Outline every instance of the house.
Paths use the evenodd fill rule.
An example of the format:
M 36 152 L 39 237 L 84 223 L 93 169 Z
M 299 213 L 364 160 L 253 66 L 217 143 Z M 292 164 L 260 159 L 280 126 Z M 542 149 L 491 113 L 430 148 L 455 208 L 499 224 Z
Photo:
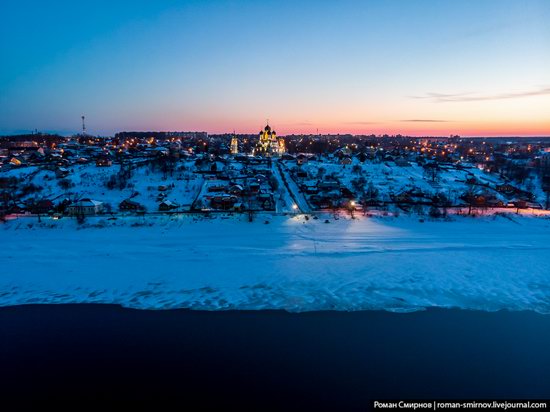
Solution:
M 210 201 L 211 207 L 217 209 L 221 209 L 226 210 L 233 209 L 238 200 L 236 196 L 234 196 L 226 194 L 222 194 L 222 195 L 213 196 Z
M 233 211 L 240 212 L 244 211 L 246 209 L 243 203 L 239 202 L 233 205 Z
M 394 160 L 394 161 L 397 166 L 402 167 L 406 167 L 410 166 L 410 164 L 407 159 L 406 159 L 403 157 L 399 157 Z
M 239 162 L 247 162 L 249 159 L 249 157 L 245 155 L 239 155 L 241 154 L 237 155 L 236 155 L 234 159 Z
M 7 211 L 8 213 L 19 214 L 23 214 L 27 212 L 27 209 L 25 205 L 19 204 L 15 204 L 8 206 Z
M 243 189 L 244 190 L 242 186 L 238 184 L 237 184 L 230 186 L 227 191 L 230 194 L 239 196 L 243 193 Z
M 323 195 L 314 195 L 310 197 L 310 202 L 314 205 L 320 209 L 325 209 L 333 207 L 333 200 L 331 197 Z
M 524 200 L 518 199 L 516 199 L 509 203 L 511 203 L 512 205 L 518 209 L 524 209 L 528 207 L 528 202 Z
M 412 203 L 412 199 L 409 192 L 404 192 L 396 195 L 392 194 L 390 194 L 390 198 L 393 199 L 391 200 L 397 203 Z
M 223 192 L 228 188 L 224 185 L 220 184 L 215 184 L 208 186 L 207 191 L 210 192 Z
M 69 175 L 70 171 L 67 168 L 59 167 L 55 169 L 55 174 L 57 178 L 63 178 Z
M 366 153 L 362 152 L 361 152 L 357 155 L 357 159 L 361 162 L 363 163 L 364 162 L 369 158 Z
M 513 195 L 518 193 L 519 192 L 520 192 L 517 188 L 509 184 L 500 184 L 502 185 L 498 185 L 494 188 L 500 193 L 502 193 L 506 195 Z
M 31 153 L 28 157 L 28 161 L 31 163 L 41 163 L 43 162 L 45 158 L 43 150 L 42 149 L 42 153 L 41 153 L 38 151 Z
M 132 199 L 124 199 L 119 205 L 119 210 L 124 211 L 130 211 L 137 212 L 144 211 L 145 207 L 139 203 L 131 200 Z
M 18 167 L 23 165 L 23 162 L 17 158 L 16 157 L 12 157 L 9 163 L 13 166 L 14 166 Z
M 340 159 L 339 163 L 343 165 L 350 165 L 352 162 L 352 160 L 350 156 L 346 155 Z
M 249 189 L 250 193 L 258 193 L 260 189 L 260 184 L 256 182 L 253 182 L 249 184 Z
M 31 213 L 38 214 L 45 214 L 53 211 L 54 207 L 54 203 L 51 200 L 47 199 L 41 199 L 29 207 L 29 209 Z
M 341 195 L 344 198 L 346 198 L 350 199 L 355 197 L 355 194 L 350 190 L 346 187 L 341 187 L 340 189 Z
M 346 156 L 350 156 L 351 154 L 351 148 L 350 150 L 348 146 L 346 146 L 335 150 L 333 153 L 333 157 L 336 157 L 340 159 L 341 157 Z
M 337 180 L 328 178 L 326 180 L 322 181 L 320 181 L 317 185 L 319 191 L 331 191 L 340 188 L 340 184 Z
M 317 182 L 312 180 L 309 180 L 304 182 L 300 185 L 300 189 L 307 194 L 316 194 L 319 192 L 319 188 L 317 186 Z
M 296 159 L 297 165 L 301 165 L 308 162 L 308 157 L 304 154 L 300 154 L 296 156 Z
M 296 177 L 301 178 L 307 178 L 308 176 L 308 175 L 307 171 L 301 169 L 297 169 L 295 173 Z
M 163 200 L 159 205 L 159 211 L 170 211 L 176 209 L 180 207 L 180 205 L 176 203 L 169 200 Z
M 273 209 L 275 204 L 273 197 L 273 195 L 268 193 L 263 193 L 259 195 L 258 196 L 258 201 L 261 207 L 265 210 Z
M 96 159 L 96 166 L 99 167 L 108 167 L 112 166 L 112 161 L 110 157 L 105 156 L 101 156 Z
M 169 155 L 169 149 L 164 147 L 158 147 L 150 149 L 153 154 L 153 156 L 160 157 L 164 157 Z
M 72 216 L 78 216 L 80 215 L 87 216 L 99 214 L 103 212 L 104 205 L 103 202 L 97 201 L 87 198 L 78 201 L 68 206 L 67 209 L 68 214 Z

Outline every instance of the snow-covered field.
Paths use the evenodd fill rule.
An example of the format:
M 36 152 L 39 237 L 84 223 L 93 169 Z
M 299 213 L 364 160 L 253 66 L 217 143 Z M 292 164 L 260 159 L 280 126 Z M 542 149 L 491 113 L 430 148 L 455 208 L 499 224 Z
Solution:
M 452 221 L 419 222 L 418 217 L 344 219 L 334 220 L 329 215 L 307 220 L 303 217 L 258 215 L 253 223 L 248 223 L 245 216 L 219 217 L 212 219 L 198 219 L 191 216 L 132 218 L 109 220 L 102 218 L 89 219 L 80 227 L 71 219 L 37 221 L 31 218 L 17 219 L 0 226 L 0 259 L 3 263 L 0 275 L 0 305 L 81 302 L 114 303 L 136 308 L 253 309 L 285 309 L 290 311 L 382 309 L 398 311 L 408 311 L 431 307 L 452 307 L 487 310 L 510 309 L 550 313 L 550 219 L 513 216 L 479 218 L 457 217 Z
M 167 199 L 175 202 L 182 206 L 181 210 L 188 210 L 203 185 L 203 176 L 188 171 L 193 167 L 193 162 L 185 162 L 180 165 L 185 170 L 178 170 L 171 175 L 163 176 L 163 172 L 150 170 L 145 166 L 135 166 L 131 176 L 128 181 L 129 185 L 123 189 L 109 189 L 104 185 L 112 176 L 116 176 L 120 169 L 120 166 L 104 167 L 97 167 L 93 164 L 71 166 L 71 173 L 64 179 L 72 183 L 73 187 L 62 189 L 53 171 L 32 167 L 13 169 L 7 172 L 2 172 L 2 176 L 8 177 L 13 176 L 24 179 L 25 183 L 32 183 L 42 188 L 38 194 L 33 193 L 27 197 L 44 198 L 59 202 L 64 198 L 89 198 L 109 204 L 116 211 L 121 201 L 130 198 L 144 206 L 150 212 L 158 211 L 158 186 L 163 185 L 168 188 L 165 192 Z

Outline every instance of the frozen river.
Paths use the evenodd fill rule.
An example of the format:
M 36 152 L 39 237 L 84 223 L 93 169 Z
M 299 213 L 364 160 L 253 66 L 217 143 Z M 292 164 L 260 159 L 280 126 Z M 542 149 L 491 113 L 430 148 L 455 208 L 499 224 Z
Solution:
M 212 219 L 151 217 L 146 221 L 130 218 L 111 221 L 102 218 L 88 219 L 82 228 L 69 218 L 56 221 L 45 220 L 40 224 L 31 219 L 14 220 L 0 226 L 0 258 L 4 265 L 0 278 L 0 306 L 30 303 L 114 303 L 137 308 L 187 308 L 213 310 L 242 309 L 282 309 L 290 311 L 381 309 L 395 311 L 412 311 L 430 307 L 453 307 L 494 311 L 502 308 L 550 313 L 550 220 L 543 218 L 513 217 L 457 218 L 453 221 L 421 222 L 415 217 L 344 219 L 334 220 L 329 216 L 307 220 L 300 215 L 294 217 L 259 215 L 249 224 L 244 216 Z

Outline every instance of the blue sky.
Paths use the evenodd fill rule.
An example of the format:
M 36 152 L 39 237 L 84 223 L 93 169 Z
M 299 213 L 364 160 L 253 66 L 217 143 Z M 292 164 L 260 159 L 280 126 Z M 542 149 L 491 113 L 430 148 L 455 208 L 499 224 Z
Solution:
M 86 114 L 90 133 L 110 134 L 119 130 L 191 130 L 256 132 L 268 117 L 279 133 L 324 132 L 490 135 L 550 135 L 550 11 L 550 1 L 465 0 L 460 1 L 378 1 L 177 1 L 11 2 L 2 6 L 0 86 L 0 133 L 40 130 L 70 133 L 78 130 L 81 114 Z

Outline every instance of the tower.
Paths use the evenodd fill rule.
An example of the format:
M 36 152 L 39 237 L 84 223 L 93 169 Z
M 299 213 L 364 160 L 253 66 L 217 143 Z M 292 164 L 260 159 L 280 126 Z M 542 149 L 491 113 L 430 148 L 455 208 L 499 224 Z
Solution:
M 238 140 L 235 134 L 235 132 L 231 140 L 230 151 L 231 154 L 234 155 L 238 154 Z
M 83 115 L 81 116 L 82 122 L 82 135 L 86 135 L 85 118 L 85 116 Z

